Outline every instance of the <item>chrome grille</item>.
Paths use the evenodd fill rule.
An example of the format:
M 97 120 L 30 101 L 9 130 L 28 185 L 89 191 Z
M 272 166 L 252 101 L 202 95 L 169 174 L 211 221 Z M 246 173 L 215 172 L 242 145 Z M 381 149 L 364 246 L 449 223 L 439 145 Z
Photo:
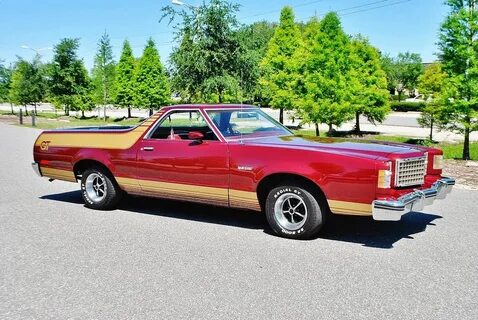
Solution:
M 424 176 L 425 178 L 427 160 L 426 156 L 413 158 L 401 159 L 396 160 L 395 183 L 395 187 L 401 187 L 421 185 L 424 183 Z

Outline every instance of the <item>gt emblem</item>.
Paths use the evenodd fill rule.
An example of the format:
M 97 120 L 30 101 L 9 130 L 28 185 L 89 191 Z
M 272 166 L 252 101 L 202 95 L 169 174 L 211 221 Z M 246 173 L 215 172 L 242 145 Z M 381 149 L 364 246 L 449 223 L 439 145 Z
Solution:
M 45 151 L 47 151 L 49 147 L 50 141 L 42 141 L 40 145 L 40 150 Z

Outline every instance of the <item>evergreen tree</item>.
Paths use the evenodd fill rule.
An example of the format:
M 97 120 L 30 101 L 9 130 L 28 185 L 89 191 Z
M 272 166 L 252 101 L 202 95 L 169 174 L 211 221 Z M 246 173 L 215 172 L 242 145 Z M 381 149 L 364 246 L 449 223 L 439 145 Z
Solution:
M 94 101 L 99 104 L 103 105 L 103 116 L 106 122 L 106 106 L 113 101 L 112 96 L 112 88 L 114 80 L 115 63 L 113 57 L 112 48 L 108 34 L 105 32 L 100 39 L 98 43 L 98 51 L 95 57 L 93 71 L 94 97 Z
M 75 39 L 65 38 L 60 41 L 60 43 L 55 46 L 54 53 L 53 62 L 50 69 L 50 79 L 49 88 L 55 105 L 63 107 L 67 116 L 74 103 L 75 95 L 80 94 L 88 84 L 88 75 L 83 64 L 83 61 L 77 57 L 77 52 L 79 45 L 79 40 Z
M 131 107 L 134 103 L 134 79 L 135 61 L 131 47 L 128 41 L 126 39 L 123 44 L 122 54 L 118 63 L 116 67 L 114 87 L 115 87 L 115 104 L 122 107 L 126 107 L 128 110 L 128 118 L 131 118 Z
M 294 92 L 298 76 L 297 73 L 297 64 L 294 59 L 296 52 L 301 45 L 301 34 L 299 28 L 294 20 L 294 14 L 291 7 L 286 6 L 282 9 L 280 17 L 280 22 L 274 32 L 274 34 L 269 42 L 265 56 L 261 63 L 262 75 L 260 83 L 263 87 L 265 95 L 270 99 L 271 108 L 279 108 L 280 112 L 279 121 L 283 124 L 283 111 L 298 108 L 298 104 Z
M 159 54 L 152 39 L 149 39 L 137 66 L 135 74 L 135 104 L 140 107 L 149 109 L 152 116 L 154 110 L 169 103 L 171 94 L 169 82 L 160 60 Z
M 353 116 L 351 107 L 350 86 L 351 51 L 349 37 L 343 32 L 340 21 L 336 13 L 328 13 L 319 24 L 319 30 L 311 33 L 311 37 L 315 37 L 312 47 L 308 50 L 305 59 L 304 80 L 304 86 L 305 90 L 301 104 L 301 113 L 306 116 L 306 119 L 315 123 L 326 123 L 329 127 L 329 134 L 332 130 L 334 125 L 339 126 Z M 311 26 L 316 28 L 315 24 L 311 24 Z
M 371 123 L 382 122 L 389 111 L 389 94 L 387 88 L 387 81 L 385 72 L 381 68 L 380 56 L 377 50 L 369 44 L 368 40 L 360 36 L 356 36 L 351 42 L 352 53 L 351 56 L 352 61 L 351 70 L 351 83 L 350 87 L 351 95 L 351 104 L 355 114 L 356 121 L 355 128 L 356 132 L 360 132 L 360 115 L 366 116 Z

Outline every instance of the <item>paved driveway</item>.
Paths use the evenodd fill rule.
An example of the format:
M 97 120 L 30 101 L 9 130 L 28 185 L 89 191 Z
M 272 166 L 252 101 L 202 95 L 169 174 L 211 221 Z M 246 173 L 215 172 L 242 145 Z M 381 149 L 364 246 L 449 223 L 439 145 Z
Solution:
M 140 198 L 132 199 L 115 211 L 103 212 L 85 209 L 76 184 L 48 181 L 35 176 L 30 167 L 32 144 L 39 131 L 0 124 L 2 143 L 0 161 L 0 319 L 340 319 L 478 319 L 478 235 L 478 192 L 457 189 L 446 200 L 428 208 L 425 214 L 410 213 L 399 223 L 380 223 L 364 218 L 336 218 L 330 221 L 321 238 L 311 241 L 292 241 L 269 235 L 264 217 L 258 214 L 220 208 Z

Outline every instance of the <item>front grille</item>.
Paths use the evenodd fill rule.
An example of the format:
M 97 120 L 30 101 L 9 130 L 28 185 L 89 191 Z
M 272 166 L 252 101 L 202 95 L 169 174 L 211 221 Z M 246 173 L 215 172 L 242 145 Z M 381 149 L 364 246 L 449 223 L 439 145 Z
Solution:
M 395 185 L 397 187 L 401 187 L 421 185 L 424 183 L 424 179 L 426 171 L 426 167 L 427 161 L 426 156 L 413 158 L 401 159 L 396 160 Z

